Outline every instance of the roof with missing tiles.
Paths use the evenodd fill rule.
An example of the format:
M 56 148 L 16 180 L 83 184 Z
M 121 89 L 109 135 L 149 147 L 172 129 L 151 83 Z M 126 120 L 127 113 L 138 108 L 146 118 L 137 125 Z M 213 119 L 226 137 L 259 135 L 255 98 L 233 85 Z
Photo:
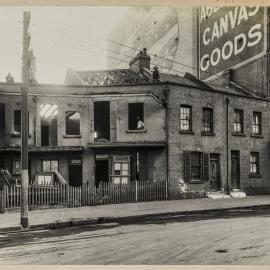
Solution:
M 157 82 L 165 83 L 180 84 L 184 86 L 198 88 L 206 90 L 243 96 L 257 98 L 265 98 L 264 96 L 257 94 L 253 91 L 235 83 L 229 83 L 229 87 L 224 85 L 216 84 L 200 80 L 195 76 L 191 74 L 187 73 L 184 77 L 182 76 L 166 73 L 160 72 L 160 80 L 153 82 L 152 76 L 152 72 L 149 70 L 143 70 L 146 71 L 142 73 L 134 71 L 133 69 L 117 69 L 107 70 L 85 71 L 76 71 L 69 69 L 66 74 L 65 84 L 73 84 L 78 85 L 93 86 L 126 85 L 134 84 L 159 83 Z

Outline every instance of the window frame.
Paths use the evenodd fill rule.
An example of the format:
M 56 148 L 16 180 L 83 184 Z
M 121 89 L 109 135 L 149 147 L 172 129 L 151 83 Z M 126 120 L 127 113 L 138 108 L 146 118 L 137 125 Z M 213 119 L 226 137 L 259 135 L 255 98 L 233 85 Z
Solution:
M 250 168 L 249 172 L 251 177 L 254 176 L 260 176 L 260 161 L 259 152 L 250 152 Z M 254 173 L 253 168 L 256 168 L 256 170 Z M 255 158 L 255 160 L 252 160 L 252 158 Z
M 183 104 L 181 104 L 180 107 L 180 131 L 183 132 L 192 132 L 192 106 Z M 181 116 L 183 115 L 182 109 L 188 109 L 189 111 L 189 118 L 187 119 Z M 188 129 L 182 128 L 183 121 L 187 121 L 188 125 Z M 185 115 L 187 115 L 186 113 Z
M 129 102 L 128 105 L 128 131 L 136 131 L 141 132 L 145 130 L 144 112 L 145 108 L 145 103 L 143 102 Z M 139 129 L 137 128 L 137 124 L 136 117 L 138 116 L 142 119 L 139 119 L 144 123 L 144 127 L 143 129 Z M 134 123 L 131 123 L 131 115 L 132 111 L 134 114 Z M 137 110 L 137 113 L 135 113 L 135 107 L 133 112 L 131 108 L 133 106 L 137 106 L 136 110 Z M 140 106 L 142 106 L 140 110 L 138 107 Z M 140 112 L 139 114 L 138 112 L 139 110 Z M 134 129 L 133 127 L 134 125 Z
M 240 109 L 234 109 L 234 116 L 233 121 L 234 119 L 233 126 L 233 133 L 240 134 L 244 134 L 244 110 Z M 239 120 L 237 123 L 236 120 L 236 113 L 239 113 Z M 240 125 L 240 132 L 238 129 L 237 131 L 236 125 Z
M 73 111 L 65 111 L 65 136 L 81 136 L 81 113 L 79 111 L 75 111 L 75 110 Z M 79 125 L 78 123 L 79 128 L 78 130 L 78 134 L 73 134 L 69 132 L 68 131 L 67 114 L 69 113 L 78 113 L 79 115 Z
M 209 108 L 203 107 L 205 108 L 202 108 L 203 113 L 202 114 L 202 132 L 204 133 L 208 133 L 212 134 L 214 132 L 214 128 L 213 117 L 214 116 L 213 112 L 213 108 Z M 210 112 L 210 119 L 207 123 L 205 120 L 205 112 Z M 209 130 L 205 130 L 206 127 L 205 124 L 209 124 Z
M 59 173 L 59 159 L 43 159 L 42 161 L 42 169 L 41 167 L 42 173 L 53 173 L 55 172 L 51 170 L 52 166 L 52 162 L 55 161 L 57 162 L 57 170 Z M 44 171 L 44 165 L 43 163 L 47 161 L 48 162 L 50 162 L 50 170 L 48 171 Z
M 252 114 L 252 135 L 262 135 L 262 113 L 257 111 L 253 111 Z M 258 121 L 258 123 L 254 123 L 256 122 L 254 121 L 256 116 L 258 116 L 259 123 Z M 258 132 L 254 132 L 254 127 L 257 127 L 258 128 Z
M 12 174 L 15 175 L 21 175 L 21 160 L 19 159 L 13 159 L 12 162 Z M 16 170 L 15 165 L 16 162 L 19 162 L 20 166 L 18 167 L 20 167 L 19 171 Z

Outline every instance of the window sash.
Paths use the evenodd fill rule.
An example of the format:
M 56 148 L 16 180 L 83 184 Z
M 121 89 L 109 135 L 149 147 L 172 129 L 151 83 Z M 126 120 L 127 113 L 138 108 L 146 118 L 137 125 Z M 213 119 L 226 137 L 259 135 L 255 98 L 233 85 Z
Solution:
M 241 110 L 235 109 L 234 112 L 234 132 L 236 132 L 243 133 L 243 111 Z
M 255 134 L 261 134 L 261 113 L 259 112 L 253 112 L 252 123 L 252 133 Z
M 203 108 L 203 131 L 206 132 L 213 132 L 213 110 L 208 108 Z
M 180 109 L 180 129 L 186 131 L 191 131 L 192 129 L 192 110 L 190 106 L 186 106 L 182 105 Z
M 251 153 L 250 156 L 250 173 L 255 174 L 259 174 L 259 153 Z
M 59 170 L 59 161 L 57 160 L 43 160 L 42 163 L 42 172 L 54 172 L 54 170 L 60 171 Z

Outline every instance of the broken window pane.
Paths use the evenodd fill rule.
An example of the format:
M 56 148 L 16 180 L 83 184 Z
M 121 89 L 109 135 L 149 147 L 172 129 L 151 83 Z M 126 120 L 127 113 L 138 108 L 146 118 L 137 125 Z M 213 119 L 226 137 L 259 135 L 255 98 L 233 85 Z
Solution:
M 68 111 L 70 112 L 66 112 L 65 116 L 66 122 L 66 135 L 80 135 L 80 113 L 75 111 Z

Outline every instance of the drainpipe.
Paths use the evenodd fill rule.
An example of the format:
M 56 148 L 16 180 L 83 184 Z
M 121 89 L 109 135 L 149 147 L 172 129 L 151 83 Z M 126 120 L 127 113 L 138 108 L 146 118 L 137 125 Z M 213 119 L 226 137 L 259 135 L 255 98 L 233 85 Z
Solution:
M 168 111 L 169 97 L 170 90 L 168 86 L 164 90 L 165 99 L 164 103 L 166 118 L 166 127 L 165 125 L 166 131 L 166 176 L 167 174 L 166 181 L 167 190 L 166 195 L 166 199 L 168 199 L 170 198 L 169 185 L 169 115 Z
M 228 98 L 226 98 L 226 130 L 226 177 L 227 175 L 226 182 L 226 192 L 229 196 L 230 193 L 229 180 L 229 107 L 230 99 Z

